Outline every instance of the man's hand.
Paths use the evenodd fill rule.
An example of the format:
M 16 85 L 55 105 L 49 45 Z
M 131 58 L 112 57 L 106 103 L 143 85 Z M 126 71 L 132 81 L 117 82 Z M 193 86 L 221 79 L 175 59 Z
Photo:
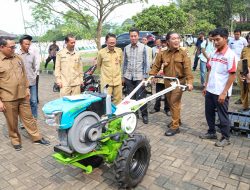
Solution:
M 59 82 L 55 83 L 60 87 L 58 88 L 62 88 L 63 86 L 61 82 Z
M 205 87 L 202 91 L 202 94 L 205 98 L 206 93 L 206 89 Z
M 122 78 L 122 86 L 126 85 L 125 84 L 125 78 Z
M 227 95 L 227 93 L 222 93 L 219 95 L 218 102 L 221 104 L 223 104 Z
M 26 94 L 25 98 L 26 100 L 30 100 L 30 89 L 28 87 L 26 90 Z
M 6 111 L 6 107 L 4 105 L 2 101 L 0 101 L 0 112 L 5 112 Z
M 188 91 L 192 91 L 193 89 L 193 85 L 191 84 L 187 84 L 188 90 Z

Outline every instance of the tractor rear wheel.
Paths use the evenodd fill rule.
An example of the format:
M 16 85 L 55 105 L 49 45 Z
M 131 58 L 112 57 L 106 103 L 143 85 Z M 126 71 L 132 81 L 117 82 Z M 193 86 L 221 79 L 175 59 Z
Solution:
M 118 155 L 114 163 L 115 175 L 115 177 L 119 184 L 122 188 L 130 188 L 134 187 L 139 183 L 141 182 L 148 168 L 151 154 L 150 150 L 152 150 L 150 146 L 149 141 L 144 135 L 140 134 L 134 134 L 134 135 L 123 141 L 123 143 L 119 151 L 118 150 Z

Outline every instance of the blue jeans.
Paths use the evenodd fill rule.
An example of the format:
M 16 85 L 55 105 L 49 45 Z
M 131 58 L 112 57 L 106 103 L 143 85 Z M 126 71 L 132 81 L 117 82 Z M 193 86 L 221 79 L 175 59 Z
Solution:
M 200 61 L 200 72 L 201 84 L 203 87 L 205 83 L 206 69 L 206 62 Z
M 36 85 L 32 85 L 34 86 L 29 86 L 30 92 L 30 103 L 32 114 L 34 118 L 37 118 L 37 96 Z

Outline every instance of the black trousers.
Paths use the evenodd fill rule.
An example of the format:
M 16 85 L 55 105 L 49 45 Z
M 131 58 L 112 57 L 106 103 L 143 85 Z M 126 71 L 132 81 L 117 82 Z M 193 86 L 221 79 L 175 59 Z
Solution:
M 37 103 L 39 103 L 39 100 L 38 95 L 39 97 L 38 91 L 39 79 L 39 75 L 37 75 L 36 80 L 36 85 L 37 99 Z
M 198 65 L 199 59 L 201 59 L 197 56 L 199 56 L 196 52 L 194 60 L 193 69 L 195 71 Z
M 125 84 L 127 88 L 127 92 L 128 94 L 132 92 L 141 81 L 142 80 L 135 80 L 137 81 L 130 80 L 125 78 Z M 139 100 L 146 97 L 146 91 L 144 86 L 142 86 L 136 93 L 132 98 L 136 100 Z M 148 114 L 147 108 L 147 104 L 146 104 L 140 108 L 140 109 L 142 116 L 147 116 Z
M 156 111 L 160 111 L 161 103 L 161 97 L 157 97 L 159 98 L 156 98 L 156 102 L 155 103 L 154 108 Z M 165 84 L 160 83 L 156 83 L 156 93 L 157 93 L 165 89 Z M 167 99 L 166 95 L 163 96 L 165 96 L 164 101 L 164 111 L 166 112 L 170 111 L 169 105 Z
M 46 69 L 48 64 L 52 59 L 54 64 L 53 68 L 55 71 L 55 67 L 56 57 L 50 57 L 50 56 L 46 59 L 45 65 L 45 69 Z
M 220 125 L 219 127 L 221 131 L 222 137 L 229 139 L 230 135 L 230 122 L 228 114 L 228 111 L 229 97 L 227 96 L 224 103 L 222 104 L 221 105 L 218 101 L 218 95 L 215 95 L 209 92 L 206 92 L 205 99 L 205 112 L 207 123 L 209 127 L 208 132 L 210 134 L 214 134 L 216 133 L 215 126 L 215 110 L 217 109 L 218 116 L 220 121 Z

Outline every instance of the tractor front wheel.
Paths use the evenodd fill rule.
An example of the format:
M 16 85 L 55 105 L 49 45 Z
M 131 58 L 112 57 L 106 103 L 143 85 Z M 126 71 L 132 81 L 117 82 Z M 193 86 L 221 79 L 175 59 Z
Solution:
M 148 168 L 149 163 L 151 154 L 150 149 L 151 151 L 151 148 L 148 140 L 144 135 L 140 134 L 134 134 L 134 135 L 123 141 L 123 143 L 119 151 L 118 150 L 118 155 L 114 163 L 115 175 L 116 179 L 121 187 L 126 188 L 130 188 L 134 187 L 139 183 L 141 182 Z

